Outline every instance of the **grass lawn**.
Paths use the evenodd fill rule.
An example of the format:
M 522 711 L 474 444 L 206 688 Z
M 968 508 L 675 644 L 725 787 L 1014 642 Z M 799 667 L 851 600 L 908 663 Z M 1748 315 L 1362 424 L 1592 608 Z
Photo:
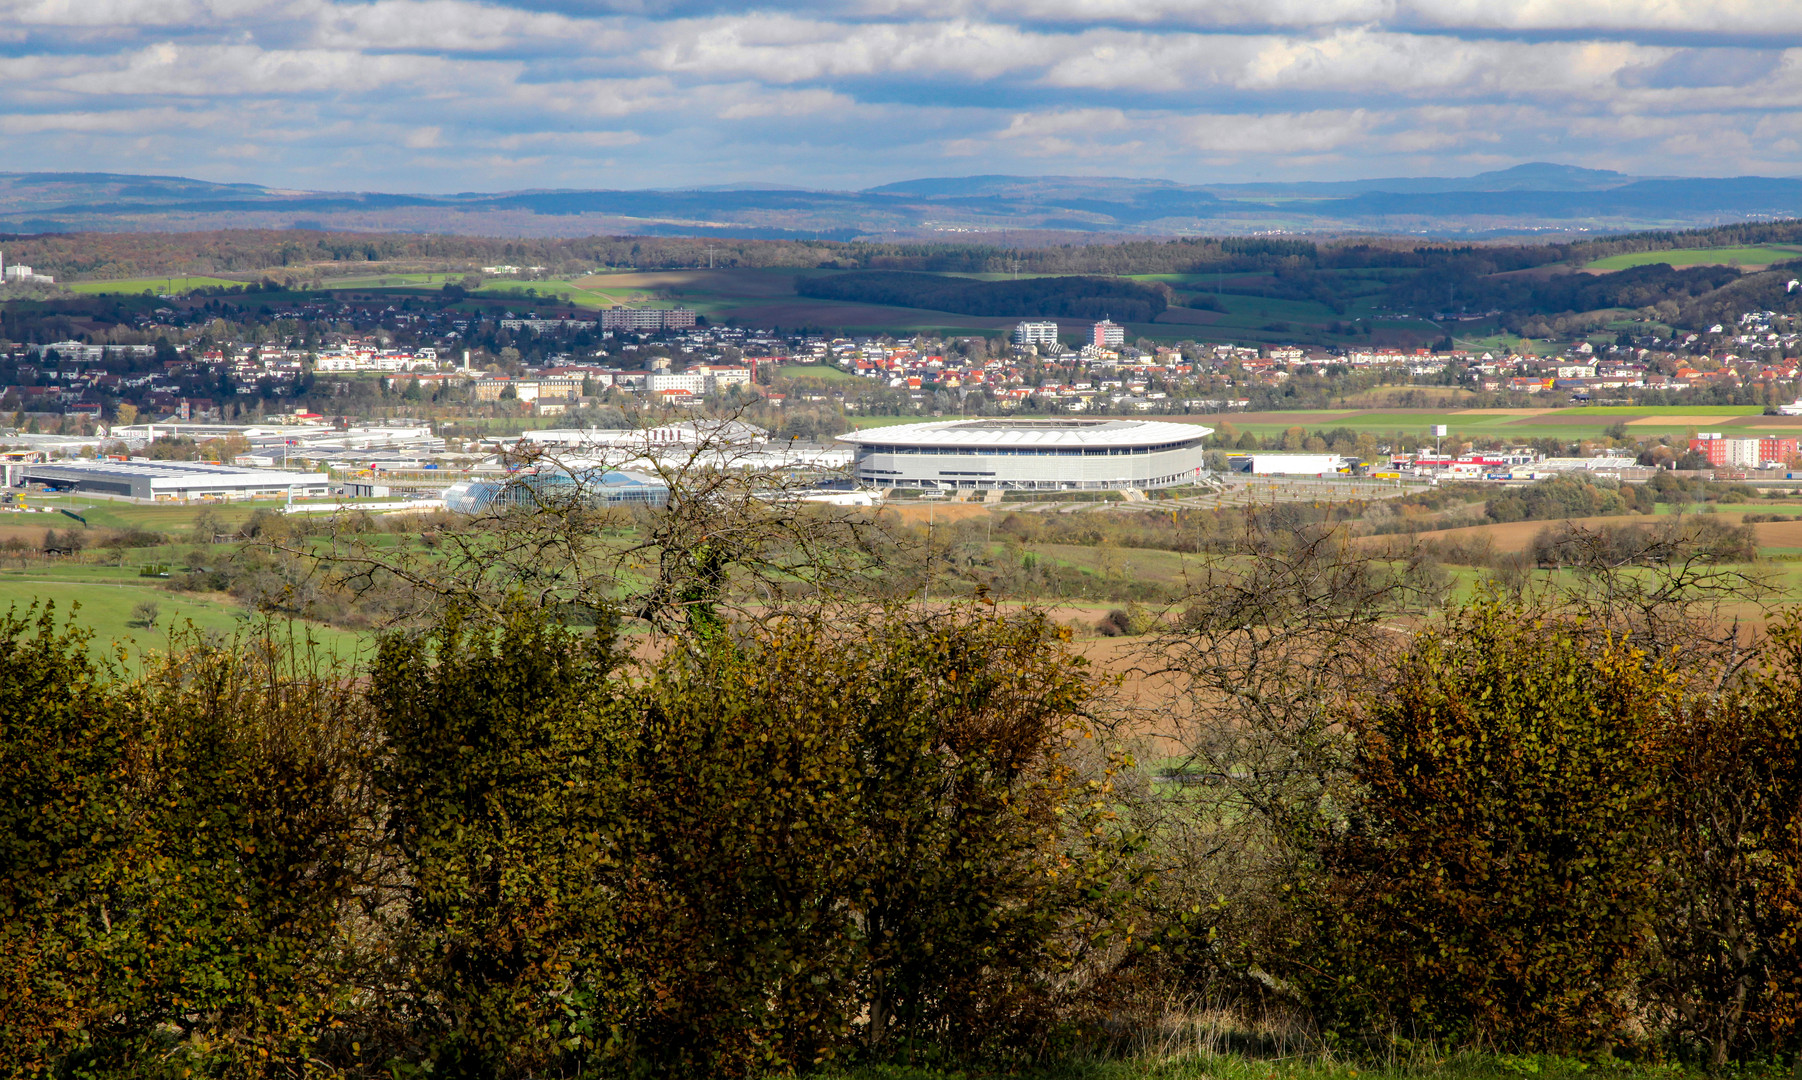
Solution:
M 1671 415 L 1750 416 L 1762 415 L 1762 407 L 1756 406 L 1581 406 L 1558 410 L 1558 415 L 1635 416 L 1653 417 Z
M 88 498 L 77 495 L 40 495 L 26 495 L 27 502 L 34 507 L 70 508 L 85 519 L 90 528 L 134 528 L 185 535 L 202 512 L 208 512 L 222 524 L 239 524 L 260 508 L 272 509 L 284 505 L 285 500 L 270 500 L 201 504 L 138 504 Z M 42 515 L 0 515 L 0 525 L 26 524 L 61 530 L 80 527 L 81 523 L 60 514 L 54 516 Z
M 596 309 L 608 308 L 621 303 L 629 296 L 625 293 L 612 293 L 588 289 L 568 280 L 519 281 L 490 279 L 471 295 L 486 298 L 499 298 L 527 303 L 542 303 L 548 305 L 564 303 L 583 308 Z M 535 290 L 536 296 L 525 296 L 527 289 Z M 671 304 L 659 306 L 679 306 Z
M 1684 1080 L 1705 1075 L 1701 1070 L 1672 1065 L 1640 1066 L 1618 1060 L 1586 1061 L 1543 1055 L 1465 1055 L 1437 1061 L 1363 1061 L 1348 1057 L 1311 1055 L 1258 1058 L 1227 1055 L 1180 1053 L 1187 1047 L 1176 1045 L 1164 1056 L 1120 1059 L 1089 1059 L 1007 1071 L 967 1070 L 948 1071 L 897 1066 L 872 1066 L 813 1074 L 825 1080 L 970 1080 L 1005 1076 L 1021 1080 L 1524 1080 Z M 1787 1064 L 1775 1063 L 1765 1066 L 1739 1066 L 1731 1074 L 1749 1080 L 1785 1080 L 1792 1075 Z
M 321 281 L 321 288 L 327 290 L 358 289 L 426 285 L 439 285 L 460 282 L 466 274 L 462 272 L 441 272 L 437 273 L 397 273 L 326 278 Z
M 161 295 L 177 295 L 202 288 L 240 286 L 247 283 L 243 281 L 203 276 L 140 278 L 106 281 L 70 282 L 64 286 L 77 294 L 141 294 L 147 291 Z
M 808 378 L 832 382 L 846 382 L 859 377 L 838 367 L 829 365 L 796 365 L 777 368 L 777 374 L 784 378 Z
M 577 282 L 561 279 L 539 280 L 487 279 L 480 288 L 469 294 L 474 298 L 537 305 L 601 309 L 624 303 L 638 304 L 650 299 L 642 290 L 630 289 L 609 290 L 589 288 Z M 410 274 L 392 274 L 330 279 L 322 283 L 322 290 L 328 292 L 388 292 L 431 295 L 445 284 L 459 282 L 464 275 L 460 273 Z M 527 290 L 533 290 L 536 295 L 526 296 Z
M 1504 410 L 1462 410 L 1457 408 L 1338 410 L 1229 414 L 1211 419 L 1216 423 L 1231 423 L 1236 430 L 1264 436 L 1300 425 L 1309 431 L 1345 427 L 1360 433 L 1369 432 L 1380 439 L 1401 434 L 1424 436 L 1431 425 L 1446 424 L 1452 437 L 1491 437 L 1505 440 L 1550 437 L 1571 441 L 1601 437 L 1607 428 L 1620 423 L 1628 424 L 1631 437 L 1642 438 L 1700 430 L 1730 429 L 1772 435 L 1802 432 L 1802 417 L 1790 422 L 1764 417 L 1757 406 L 1583 407 Z
M 28 570 L 0 569 L 0 608 L 24 609 L 37 602 L 54 603 L 59 618 L 71 616 L 77 625 L 92 631 L 91 651 L 98 657 L 113 657 L 121 645 L 134 665 L 145 651 L 163 651 L 169 647 L 171 630 L 190 624 L 201 630 L 226 635 L 255 630 L 257 614 L 232 602 L 162 589 L 159 579 L 135 577 L 135 571 L 85 566 Z M 349 660 L 368 650 L 372 643 L 360 635 L 316 624 L 276 622 L 273 629 L 280 635 L 292 630 L 298 641 L 309 635 L 328 653 Z M 154 627 L 133 626 L 135 606 L 144 601 L 155 603 L 160 610 Z
M 1663 264 L 1675 267 L 1739 264 L 1747 268 L 1762 268 L 1773 263 L 1802 258 L 1802 247 L 1791 245 L 1767 244 L 1747 246 L 1639 252 L 1611 256 L 1590 262 L 1584 269 L 1610 271 L 1654 264 Z

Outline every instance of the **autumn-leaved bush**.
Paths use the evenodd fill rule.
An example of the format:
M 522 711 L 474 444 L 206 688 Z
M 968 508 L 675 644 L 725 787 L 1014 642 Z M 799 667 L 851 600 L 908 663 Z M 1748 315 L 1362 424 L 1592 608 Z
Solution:
M 623 660 L 603 642 L 516 612 L 495 625 L 448 623 L 431 636 L 390 639 L 376 668 L 373 700 L 384 725 L 391 839 L 406 877 L 409 1030 L 386 1038 L 442 1075 L 651 1070 L 661 1075 L 751 1075 L 853 1056 L 1013 1055 L 1043 1047 L 1067 1014 L 1061 978 L 1114 930 L 1119 897 L 1132 888 L 1131 839 L 1112 826 L 1103 759 L 1074 761 L 1093 680 L 1045 618 L 984 613 L 879 612 L 856 626 L 804 618 L 654 641 L 654 659 Z
M 1607 1041 L 1629 1020 L 1643 950 L 1658 912 L 1660 860 L 1652 839 L 1666 800 L 1663 732 L 1685 709 L 1685 686 L 1678 674 L 1570 620 L 1483 600 L 1418 636 L 1389 689 L 1351 713 L 1352 758 L 1343 791 L 1343 826 L 1321 845 L 1325 882 L 1318 897 L 1323 970 L 1311 978 L 1322 1009 L 1350 1021 L 1392 1023 L 1402 1030 L 1456 1042 L 1577 1050 Z

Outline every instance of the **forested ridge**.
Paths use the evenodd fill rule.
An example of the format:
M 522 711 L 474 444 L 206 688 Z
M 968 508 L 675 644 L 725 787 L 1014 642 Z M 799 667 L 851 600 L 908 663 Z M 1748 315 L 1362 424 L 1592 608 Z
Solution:
M 273 268 L 349 263 L 425 263 L 543 265 L 557 272 L 604 267 L 657 269 L 706 267 L 879 269 L 936 272 L 1130 274 L 1270 271 L 1284 266 L 1341 269 L 1365 267 L 1414 268 L 1455 264 L 1480 275 L 1562 263 L 1579 265 L 1608 255 L 1677 248 L 1802 241 L 1802 222 L 1770 222 L 1678 232 L 1643 233 L 1569 243 L 1429 242 L 1400 237 L 1313 240 L 1257 237 L 1190 238 L 1011 247 L 976 244 L 935 244 L 665 237 L 601 236 L 572 239 L 485 238 L 417 233 L 352 233 L 305 230 L 227 230 L 191 233 L 85 233 L 0 235 L 9 259 L 64 278 L 110 278 L 207 273 L 245 273 Z

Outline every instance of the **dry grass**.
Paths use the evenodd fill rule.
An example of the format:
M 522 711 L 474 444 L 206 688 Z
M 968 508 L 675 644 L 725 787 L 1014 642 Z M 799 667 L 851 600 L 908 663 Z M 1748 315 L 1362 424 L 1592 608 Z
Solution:
M 885 505 L 877 511 L 881 517 L 904 525 L 921 525 L 929 523 L 946 524 L 958 521 L 989 517 L 990 511 L 982 504 L 946 500 L 917 505 Z
M 1626 421 L 1627 427 L 1638 426 L 1692 426 L 1700 428 L 1718 427 L 1728 422 L 1741 420 L 1742 417 L 1713 415 L 1683 415 L 1659 415 L 1643 417 Z

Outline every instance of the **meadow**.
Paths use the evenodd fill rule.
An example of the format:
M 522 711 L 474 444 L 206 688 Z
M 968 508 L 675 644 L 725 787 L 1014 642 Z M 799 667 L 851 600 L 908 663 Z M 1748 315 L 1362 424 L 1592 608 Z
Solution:
M 841 272 L 808 268 L 694 269 L 641 271 L 624 269 L 577 277 L 535 280 L 488 276 L 470 295 L 472 303 L 501 303 L 592 312 L 615 306 L 685 306 L 715 322 L 751 327 L 855 333 L 954 334 L 1003 332 L 1033 311 L 1006 317 L 974 316 L 924 309 L 801 297 L 794 291 L 796 278 Z M 1274 278 L 1253 274 L 1129 274 L 1135 280 L 1168 284 L 1176 293 L 1174 305 L 1152 322 L 1125 322 L 1131 337 L 1163 342 L 1346 344 L 1357 342 L 1415 343 L 1438 339 L 1444 331 L 1431 322 L 1383 311 L 1378 301 L 1387 283 L 1371 271 L 1327 271 L 1344 303 L 1340 312 L 1322 303 L 1264 294 L 1276 290 Z M 445 284 L 462 282 L 466 272 L 375 273 L 325 278 L 317 290 L 263 294 L 270 302 L 290 302 L 324 294 L 438 296 Z M 180 277 L 78 282 L 69 287 L 85 294 L 181 294 L 209 287 L 242 285 L 261 276 L 247 273 L 236 280 L 214 277 Z M 1088 321 L 1062 320 L 1071 336 L 1086 334 Z M 1005 280 L 1015 275 L 988 273 L 951 275 L 986 281 Z M 1355 323 L 1370 334 L 1335 332 L 1330 326 Z M 267 275 L 281 279 L 284 271 L 275 267 Z
M 1802 247 L 1786 244 L 1764 244 L 1758 245 L 1637 252 L 1610 256 L 1592 261 L 1582 268 L 1588 271 L 1597 272 L 1613 271 L 1648 265 L 1661 264 L 1679 268 L 1692 266 L 1715 265 L 1737 266 L 1749 270 L 1761 270 L 1772 264 L 1802 258 Z
M 1200 425 L 1266 437 L 1299 426 L 1309 432 L 1347 428 L 1358 434 L 1369 433 L 1383 440 L 1399 437 L 1426 437 L 1434 425 L 1446 425 L 1449 439 L 1499 438 L 1503 440 L 1549 438 L 1571 441 L 1602 438 L 1608 428 L 1624 423 L 1633 438 L 1683 435 L 1692 431 L 1718 431 L 1745 436 L 1802 436 L 1802 417 L 1765 416 L 1757 406 L 1597 406 L 1513 409 L 1467 409 L 1450 404 L 1437 408 L 1399 408 L 1383 404 L 1381 399 L 1395 395 L 1365 394 L 1364 407 L 1177 415 L 1158 419 Z M 847 418 L 855 429 L 923 421 L 924 417 L 870 415 Z M 1454 399 L 1470 395 L 1447 390 L 1446 397 Z
M 134 669 L 150 654 L 170 650 L 179 636 L 192 630 L 227 639 L 237 634 L 260 632 L 263 620 L 259 614 L 227 597 L 206 597 L 161 589 L 162 579 L 137 577 L 137 570 L 129 567 L 114 574 L 95 573 L 87 566 L 0 570 L 0 610 L 28 608 L 34 604 L 53 605 L 56 613 L 91 633 L 90 652 L 98 659 L 121 660 Z M 268 627 L 280 639 L 290 639 L 303 649 L 309 641 L 324 654 L 347 661 L 366 659 L 374 644 L 365 636 L 302 620 L 274 619 Z M 135 609 L 147 601 L 159 609 L 153 622 L 143 622 Z
M 109 281 L 87 281 L 66 283 L 65 287 L 75 293 L 86 295 L 135 295 L 149 292 L 159 295 L 179 296 L 203 288 L 242 286 L 246 281 L 204 276 L 176 276 L 172 277 L 138 278 Z
M 1802 417 L 1765 416 L 1758 406 L 1586 406 L 1562 408 L 1492 409 L 1408 409 L 1376 408 L 1215 414 L 1198 421 L 1213 426 L 1229 423 L 1235 430 L 1265 436 L 1299 425 L 1309 430 L 1343 428 L 1380 437 L 1425 436 L 1435 424 L 1448 426 L 1450 438 L 1556 438 L 1568 441 L 1602 437 L 1607 428 L 1623 423 L 1635 439 L 1716 430 L 1747 436 L 1802 436 Z

